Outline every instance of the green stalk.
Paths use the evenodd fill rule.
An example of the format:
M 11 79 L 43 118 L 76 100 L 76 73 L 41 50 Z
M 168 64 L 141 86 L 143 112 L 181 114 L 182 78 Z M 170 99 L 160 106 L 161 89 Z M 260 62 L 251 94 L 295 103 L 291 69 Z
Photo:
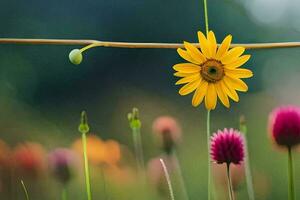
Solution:
M 244 135 L 245 139 L 244 143 L 245 153 L 245 161 L 244 165 L 245 169 L 246 181 L 247 189 L 249 200 L 254 200 L 255 198 L 253 186 L 253 180 L 251 172 L 250 164 L 249 153 L 247 139 L 247 128 L 244 115 L 243 117 L 242 115 L 240 118 L 240 130 Z
M 143 181 L 144 181 L 145 177 L 144 170 L 145 172 L 145 167 L 143 154 L 143 150 L 141 134 L 141 122 L 139 118 L 139 112 L 137 108 L 133 108 L 131 113 L 128 114 L 129 125 L 132 131 L 132 134 L 134 146 L 135 155 L 137 164 L 138 172 Z
M 203 0 L 204 8 L 205 23 L 206 34 L 208 35 L 209 29 L 208 16 L 207 1 L 208 0 Z
M 207 140 L 208 158 L 208 200 L 212 199 L 211 198 L 211 187 L 212 189 L 211 182 L 211 171 L 210 154 L 210 110 L 208 110 L 207 115 Z M 206 36 L 208 36 L 209 31 L 209 27 L 208 16 L 207 0 L 203 0 L 204 11 L 205 23 Z
M 89 131 L 89 127 L 87 119 L 87 115 L 85 111 L 82 111 L 81 116 L 81 122 L 78 128 L 79 132 L 81 132 L 82 136 L 83 154 L 84 159 L 84 163 L 85 181 L 86 185 L 87 199 L 90 200 L 92 199 L 91 190 L 90 178 L 89 167 L 88 159 L 87 154 L 87 148 L 86 135 Z
M 234 200 L 234 198 L 232 184 L 230 172 L 230 163 L 227 163 L 227 173 L 228 187 L 228 191 L 230 200 Z
M 208 200 L 212 199 L 211 198 L 211 170 L 210 153 L 210 110 L 208 110 L 207 113 L 207 150 L 208 150 L 207 154 L 208 158 L 207 156 L 208 164 Z
M 86 133 L 82 133 L 82 137 L 83 151 L 84 163 L 85 177 L 86 189 L 87 195 L 87 199 L 89 200 L 93 199 L 91 197 L 91 191 L 90 178 L 89 167 L 87 153 L 86 137 Z
M 63 200 L 67 200 L 67 191 L 65 186 L 64 185 L 62 191 L 62 195 L 61 199 Z
M 24 180 L 21 180 L 21 184 L 23 189 L 24 194 L 26 198 L 26 200 L 29 200 L 29 197 L 27 189 L 23 181 Z
M 295 196 L 294 179 L 293 164 L 292 151 L 291 147 L 288 147 L 288 173 L 289 177 L 288 175 L 289 185 L 288 183 L 289 190 L 288 199 L 291 200 L 295 200 Z
M 136 159 L 139 172 L 141 172 L 145 169 L 144 164 L 143 151 L 142 147 L 142 143 L 140 134 L 140 130 L 139 128 L 135 128 L 133 129 L 132 130 L 133 140 L 134 144 Z

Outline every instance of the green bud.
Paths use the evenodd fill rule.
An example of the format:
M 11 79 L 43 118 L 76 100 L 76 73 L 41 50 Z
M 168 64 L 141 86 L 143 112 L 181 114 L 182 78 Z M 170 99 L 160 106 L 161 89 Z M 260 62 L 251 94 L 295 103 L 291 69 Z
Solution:
M 85 111 L 82 111 L 81 116 L 80 124 L 78 128 L 79 132 L 83 133 L 84 134 L 89 132 L 89 127 L 88 122 L 87 115 Z
M 133 108 L 132 113 L 128 113 L 127 118 L 128 116 L 129 124 L 131 129 L 140 129 L 141 127 L 141 122 L 139 118 L 139 110 L 137 108 Z
M 79 49 L 73 49 L 69 54 L 69 58 L 70 62 L 76 65 L 78 65 L 82 62 L 83 58 L 82 53 Z

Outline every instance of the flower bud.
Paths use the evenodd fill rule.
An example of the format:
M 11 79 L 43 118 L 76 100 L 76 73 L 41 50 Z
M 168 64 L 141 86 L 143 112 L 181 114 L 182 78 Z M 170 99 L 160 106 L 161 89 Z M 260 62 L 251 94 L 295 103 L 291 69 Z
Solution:
M 80 123 L 78 128 L 79 132 L 84 133 L 84 134 L 89 132 L 89 128 L 90 130 L 88 123 L 87 115 L 85 111 L 82 111 L 81 116 L 81 118 Z
M 129 123 L 131 129 L 140 129 L 141 127 L 141 122 L 139 118 L 139 110 L 137 108 L 133 108 L 131 113 L 128 113 L 128 117 Z
M 83 58 L 82 53 L 79 49 L 73 49 L 69 54 L 69 58 L 70 62 L 76 65 L 78 65 L 82 62 Z

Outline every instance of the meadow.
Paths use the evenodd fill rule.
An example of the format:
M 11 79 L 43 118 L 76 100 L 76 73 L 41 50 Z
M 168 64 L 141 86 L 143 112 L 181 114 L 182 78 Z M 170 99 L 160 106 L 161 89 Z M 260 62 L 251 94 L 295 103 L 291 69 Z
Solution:
M 14 0 L 1 2 L 0 61 L 0 199 L 7 200 L 101 199 L 106 200 L 191 200 L 284 199 L 295 200 L 300 195 L 299 188 L 300 98 L 298 83 L 300 72 L 299 64 L 300 42 L 299 13 L 300 3 L 295 0 L 259 0 L 251 1 L 237 0 L 157 1 L 120 1 L 55 1 L 48 2 L 33 0 L 22 2 Z

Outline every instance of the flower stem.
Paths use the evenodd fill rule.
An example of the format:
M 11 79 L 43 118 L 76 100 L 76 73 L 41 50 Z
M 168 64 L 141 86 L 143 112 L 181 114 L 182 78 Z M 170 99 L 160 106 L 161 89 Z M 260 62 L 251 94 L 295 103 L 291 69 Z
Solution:
M 184 48 L 184 45 L 181 43 L 147 43 L 125 42 L 103 41 L 85 39 L 87 40 L 67 39 L 35 39 L 13 38 L 0 38 L 0 44 L 14 44 L 21 45 L 19 44 L 42 45 L 92 45 L 92 47 L 97 47 L 120 48 L 134 48 L 138 49 L 142 48 L 165 49 L 171 49 Z M 300 48 L 300 42 L 277 42 L 275 43 L 243 43 L 231 44 L 230 47 L 231 48 L 239 46 L 245 47 L 247 49 L 262 49 L 285 48 Z M 199 48 L 199 43 L 193 43 L 193 45 Z M 83 49 L 80 50 L 83 51 Z
M 231 164 L 227 163 L 227 173 L 228 187 L 229 196 L 230 200 L 234 200 L 233 189 L 232 188 L 232 184 L 230 172 L 230 165 Z
M 90 178 L 89 167 L 87 153 L 86 135 L 86 133 L 83 132 L 82 135 L 83 152 L 84 161 L 85 177 L 86 189 L 87 195 L 87 199 L 90 200 L 92 199 L 91 195 L 91 191 Z
M 210 154 L 210 110 L 208 110 L 207 113 L 207 147 L 208 153 L 207 151 L 208 161 L 208 200 L 212 199 L 211 198 L 211 179 L 211 171 Z M 208 14 L 207 4 L 207 0 L 203 0 L 204 12 L 205 21 L 205 25 L 206 35 L 208 36 L 209 31 Z
M 132 135 L 133 139 L 135 154 L 138 170 L 139 175 L 143 182 L 145 181 L 145 176 L 144 172 L 145 170 L 143 152 L 142 142 L 141 133 L 141 128 L 142 124 L 140 119 L 139 116 L 139 111 L 137 108 L 133 108 L 131 113 L 130 111 L 127 116 L 129 121 L 129 125 L 132 131 Z
M 178 176 L 180 184 L 184 197 L 185 200 L 189 200 L 189 198 L 186 188 L 184 179 L 182 173 L 181 166 L 179 162 L 176 150 L 174 150 L 173 153 L 174 160 L 176 169 Z
M 144 168 L 145 170 L 144 161 L 143 152 L 141 136 L 140 128 L 133 128 L 132 131 L 134 146 L 135 150 L 136 160 L 138 168 L 139 174 L 142 176 L 140 177 L 144 177 Z
M 62 195 L 61 199 L 63 200 L 67 200 L 67 191 L 65 185 L 62 190 Z
M 210 154 L 210 110 L 208 110 L 207 113 L 207 147 L 208 153 L 207 151 L 208 165 L 208 186 L 207 184 L 208 188 L 208 200 L 212 199 L 211 198 L 211 171 Z
M 205 23 L 206 35 L 208 35 L 209 29 L 208 16 L 207 1 L 208 0 L 203 0 L 204 7 L 204 11 Z
M 173 189 L 170 177 L 166 166 L 164 161 L 162 160 L 164 159 L 160 159 L 161 165 L 162 165 L 165 176 L 167 182 L 170 195 L 170 199 L 173 200 L 175 200 Z
M 253 185 L 253 180 L 251 172 L 250 163 L 249 154 L 247 138 L 247 128 L 244 116 L 241 116 L 240 121 L 240 131 L 244 134 L 245 138 L 244 144 L 245 150 L 245 163 L 244 168 L 245 166 L 246 181 L 247 189 L 249 200 L 253 200 L 255 199 Z
M 291 200 L 295 200 L 295 193 L 294 184 L 293 165 L 292 150 L 290 146 L 288 149 L 288 172 L 289 176 L 288 181 L 289 179 L 289 185 L 288 183 L 289 190 L 288 199 Z
M 21 184 L 23 189 L 24 195 L 25 193 L 26 200 L 29 200 L 29 197 L 27 189 L 23 181 L 24 180 L 21 180 Z
M 80 49 L 80 51 L 81 53 L 87 50 L 96 46 L 97 46 L 96 43 L 91 43 L 93 44 L 90 44 Z

